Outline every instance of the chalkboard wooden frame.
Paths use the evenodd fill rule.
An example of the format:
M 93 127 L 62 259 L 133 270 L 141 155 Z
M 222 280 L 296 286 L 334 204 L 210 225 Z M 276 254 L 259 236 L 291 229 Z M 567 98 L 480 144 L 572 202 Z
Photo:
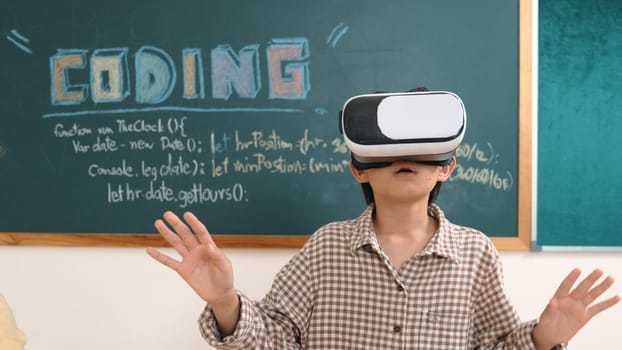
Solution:
M 518 44 L 519 48 L 518 109 L 518 176 L 517 237 L 491 237 L 498 250 L 529 250 L 531 241 L 532 173 L 532 117 L 531 113 L 532 89 L 532 0 L 519 0 L 519 31 Z M 0 236 L 0 245 L 29 246 L 79 246 L 102 247 L 106 246 L 127 247 L 165 247 L 169 244 L 157 234 L 82 233 L 56 233 L 2 232 Z M 229 248 L 300 248 L 307 240 L 309 236 L 231 235 L 221 235 L 216 234 L 213 239 L 220 247 Z

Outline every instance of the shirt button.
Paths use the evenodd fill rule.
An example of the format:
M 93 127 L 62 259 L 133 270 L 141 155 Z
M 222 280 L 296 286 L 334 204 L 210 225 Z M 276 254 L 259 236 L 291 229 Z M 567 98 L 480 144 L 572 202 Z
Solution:
M 393 331 L 396 333 L 400 333 L 402 329 L 402 327 L 398 325 L 397 325 L 393 327 Z

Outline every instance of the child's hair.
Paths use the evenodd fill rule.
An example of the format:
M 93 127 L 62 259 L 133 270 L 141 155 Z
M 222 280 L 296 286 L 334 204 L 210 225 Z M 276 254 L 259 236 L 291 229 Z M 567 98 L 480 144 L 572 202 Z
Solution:
M 372 186 L 368 183 L 361 183 L 362 190 L 367 204 L 368 205 L 375 202 Z M 437 182 L 435 186 L 430 193 L 428 201 L 428 206 L 435 202 L 441 190 L 442 182 Z M 418 87 L 413 89 L 408 90 L 408 92 L 422 92 L 429 91 L 429 89 L 425 87 Z

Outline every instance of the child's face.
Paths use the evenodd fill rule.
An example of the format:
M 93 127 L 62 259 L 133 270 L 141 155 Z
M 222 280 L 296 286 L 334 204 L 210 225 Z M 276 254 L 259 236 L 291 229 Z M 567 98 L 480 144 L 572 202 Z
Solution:
M 454 160 L 450 166 L 427 165 L 421 164 L 411 161 L 395 161 L 390 166 L 379 168 L 374 168 L 363 170 L 358 170 L 352 167 L 350 167 L 357 181 L 362 183 L 369 182 L 373 190 L 376 201 L 384 199 L 394 201 L 406 201 L 410 202 L 418 200 L 424 200 L 427 202 L 428 197 L 437 182 L 442 182 L 446 180 L 452 172 L 456 162 Z

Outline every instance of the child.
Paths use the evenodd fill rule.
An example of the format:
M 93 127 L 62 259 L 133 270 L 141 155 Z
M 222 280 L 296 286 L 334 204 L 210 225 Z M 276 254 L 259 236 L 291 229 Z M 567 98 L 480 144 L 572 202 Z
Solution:
M 441 159 L 419 152 L 417 141 L 413 143 L 412 151 L 400 149 L 402 156 L 366 157 L 367 149 L 348 139 L 349 127 L 361 127 L 356 119 L 349 120 L 344 107 L 344 135 L 352 152 L 351 170 L 355 179 L 363 185 L 369 206 L 357 219 L 327 224 L 319 228 L 304 246 L 276 276 L 271 289 L 262 301 L 254 302 L 235 289 L 231 262 L 215 244 L 204 225 L 192 213 L 185 213 L 182 220 L 170 211 L 154 223 L 158 231 L 182 256 L 179 262 L 151 248 L 147 251 L 154 259 L 176 271 L 208 304 L 200 318 L 200 331 L 209 344 L 219 349 L 316 349 L 325 350 L 348 349 L 419 349 L 442 350 L 469 349 L 530 349 L 547 350 L 562 347 L 595 315 L 619 302 L 619 295 L 594 303 L 613 283 L 611 276 L 598 283 L 603 273 L 596 269 L 572 290 L 581 272 L 575 269 L 566 277 L 538 320 L 522 323 L 503 290 L 501 265 L 498 253 L 488 237 L 475 230 L 450 223 L 434 201 L 442 183 L 448 179 L 457 163 L 451 152 L 433 152 L 444 155 Z M 368 106 L 369 99 L 381 100 L 393 94 L 363 96 L 362 107 Z M 443 93 L 420 91 L 411 96 L 426 98 Z M 380 155 L 392 154 L 381 149 Z M 371 130 L 364 125 L 359 130 Z M 455 150 L 456 142 L 449 147 Z

